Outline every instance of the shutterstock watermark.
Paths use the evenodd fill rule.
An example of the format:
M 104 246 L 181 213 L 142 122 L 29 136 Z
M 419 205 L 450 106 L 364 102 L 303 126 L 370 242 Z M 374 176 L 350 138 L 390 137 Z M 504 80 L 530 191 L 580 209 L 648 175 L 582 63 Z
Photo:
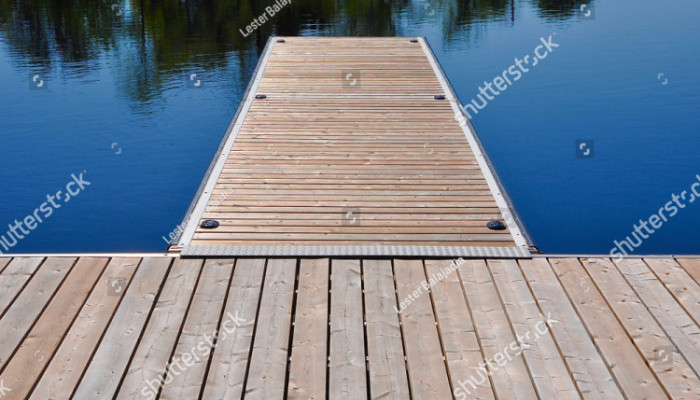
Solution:
M 539 38 L 541 43 L 533 50 L 534 56 L 527 54 L 521 59 L 514 57 L 514 64 L 504 69 L 500 75 L 498 75 L 488 82 L 484 81 L 483 87 L 479 86 L 479 94 L 468 103 L 462 106 L 460 106 L 469 119 L 472 119 L 472 114 L 476 114 L 487 106 L 489 101 L 493 100 L 502 92 L 506 90 L 517 81 L 521 79 L 524 74 L 531 70 L 525 66 L 534 67 L 538 65 L 539 61 L 545 59 L 554 49 L 559 47 L 559 44 L 553 42 L 553 37 L 557 33 L 553 33 L 546 39 L 543 37 Z M 478 98 L 479 102 L 475 99 Z
M 448 276 L 456 271 L 458 267 L 464 264 L 465 260 L 461 257 L 451 262 L 451 264 L 437 273 L 431 275 L 430 279 L 422 281 L 420 285 L 402 301 L 399 303 L 399 309 L 394 307 L 395 311 L 400 314 L 415 301 L 425 292 L 427 292 L 435 285 L 441 281 L 445 280 Z
M 537 342 L 541 338 L 548 334 L 551 327 L 560 321 L 552 318 L 550 313 L 548 313 L 545 320 L 538 321 L 535 325 L 535 332 L 527 331 L 524 335 L 516 334 L 516 340 L 503 348 L 503 350 L 494 354 L 493 359 L 485 358 L 484 362 L 478 364 L 476 373 L 468 378 L 457 382 L 459 386 L 454 391 L 455 397 L 459 400 L 467 399 L 471 392 L 481 385 L 495 372 L 504 367 L 511 361 L 521 355 L 523 351 L 531 347 L 531 343 Z
M 157 375 L 156 379 L 147 380 L 146 385 L 142 387 L 141 394 L 149 400 L 154 399 L 158 394 L 160 388 L 165 384 L 170 383 L 173 379 L 181 374 L 196 363 L 208 357 L 218 344 L 234 333 L 236 329 L 247 321 L 240 317 L 238 311 L 234 315 L 227 311 L 227 319 L 222 322 L 221 326 L 222 330 L 216 330 L 209 334 L 205 333 L 202 341 L 188 351 L 173 359 L 166 368 L 166 372 Z M 219 339 L 217 343 L 213 341 L 218 338 Z
M 18 244 L 18 242 L 27 236 L 54 213 L 54 211 L 62 207 L 63 204 L 67 203 L 74 197 L 80 194 L 86 187 L 92 184 L 85 180 L 83 176 L 87 171 L 83 171 L 77 177 L 74 173 L 70 175 L 72 179 L 65 187 L 65 192 L 62 190 L 57 191 L 55 195 L 47 194 L 47 201 L 44 202 L 31 213 L 21 220 L 15 219 L 12 223 L 8 224 L 8 230 L 0 238 L 0 254 L 9 250 Z
M 681 209 L 685 209 L 689 204 L 693 204 L 700 196 L 700 174 L 696 174 L 696 180 L 690 187 L 690 191 L 686 190 L 682 191 L 679 195 L 672 193 L 671 198 L 667 203 L 645 220 L 639 219 L 639 225 L 634 224 L 632 233 L 621 241 L 615 240 L 614 243 L 615 247 L 610 250 L 610 255 L 617 261 L 630 254 L 659 229 L 671 218 L 677 215 Z

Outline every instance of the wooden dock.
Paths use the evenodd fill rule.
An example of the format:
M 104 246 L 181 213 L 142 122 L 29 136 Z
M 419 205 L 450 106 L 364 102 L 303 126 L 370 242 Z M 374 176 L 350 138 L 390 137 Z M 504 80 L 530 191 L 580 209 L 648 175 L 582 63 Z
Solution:
M 458 101 L 424 38 L 347 38 L 283 37 L 270 39 L 262 55 L 253 80 L 185 220 L 186 225 L 176 247 L 189 256 L 453 256 L 507 257 L 529 255 L 526 237 L 485 154 L 481 150 L 477 137 L 461 111 Z M 488 221 L 503 221 L 505 230 L 489 230 Z M 220 225 L 214 229 L 203 229 L 201 222 L 215 219 Z
M 118 399 L 437 399 L 700 399 L 700 259 L 629 259 L 616 263 L 608 259 L 540 258 L 513 260 L 461 260 L 455 272 L 450 267 L 452 260 L 362 259 L 185 259 L 163 256 L 143 258 L 58 257 L 0 258 L 0 379 L 2 399 L 64 399 L 87 400 Z M 478 367 L 488 362 L 491 366 L 487 376 Z

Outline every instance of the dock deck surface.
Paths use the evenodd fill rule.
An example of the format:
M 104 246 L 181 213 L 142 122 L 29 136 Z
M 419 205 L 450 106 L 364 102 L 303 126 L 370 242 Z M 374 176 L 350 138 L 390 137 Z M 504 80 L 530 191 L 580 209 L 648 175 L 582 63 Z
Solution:
M 433 256 L 432 248 L 463 248 L 442 255 L 518 256 L 527 254 L 525 239 L 512 217 L 506 200 L 451 89 L 424 38 L 341 38 L 287 37 L 270 39 L 249 90 L 219 152 L 179 242 L 185 255 L 342 255 Z M 298 253 L 289 247 L 320 246 L 320 253 Z M 485 225 L 492 220 L 505 222 L 506 230 L 493 231 Z M 213 230 L 198 227 L 206 219 L 217 220 L 221 225 Z M 358 250 L 366 246 L 386 246 L 381 254 Z M 409 254 L 404 250 L 410 246 L 421 249 Z M 328 253 L 327 246 L 344 246 Z M 246 245 L 256 250 L 243 253 Z
M 170 257 L 128 258 L 71 257 L 0 258 L 0 379 L 4 400 L 9 399 L 245 399 L 505 399 L 700 399 L 700 259 L 629 259 L 616 263 L 608 259 L 544 258 L 513 260 L 466 259 L 453 273 L 450 260 L 352 259 L 185 259 Z M 487 377 L 478 367 L 487 360 L 491 366 Z M 429 291 L 422 282 L 436 279 Z

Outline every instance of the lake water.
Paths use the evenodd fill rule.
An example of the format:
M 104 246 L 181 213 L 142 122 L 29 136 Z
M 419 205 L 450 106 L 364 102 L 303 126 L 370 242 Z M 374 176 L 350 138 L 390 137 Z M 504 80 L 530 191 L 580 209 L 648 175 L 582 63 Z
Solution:
M 11 253 L 162 251 L 167 248 L 165 237 L 178 226 L 240 101 L 265 42 L 270 35 L 426 36 L 463 103 L 478 99 L 479 88 L 527 54 L 532 54 L 543 38 L 555 44 L 548 55 L 471 118 L 537 247 L 548 253 L 608 253 L 615 242 L 631 235 L 636 224 L 665 208 L 665 221 L 635 250 L 636 254 L 700 254 L 700 201 L 690 202 L 692 184 L 700 179 L 700 83 L 697 78 L 700 3 L 696 0 L 657 1 L 623 0 L 590 2 L 556 1 L 308 1 L 294 1 L 249 35 L 244 28 L 275 2 L 145 0 L 101 1 L 88 0 L 64 1 L 37 0 L 0 2 L 0 235 L 15 221 L 32 214 L 43 221 L 11 249 Z M 74 193 L 70 200 L 52 206 L 46 197 L 61 191 Z M 683 208 L 671 201 L 686 190 Z M 677 212 L 670 216 L 669 201 Z

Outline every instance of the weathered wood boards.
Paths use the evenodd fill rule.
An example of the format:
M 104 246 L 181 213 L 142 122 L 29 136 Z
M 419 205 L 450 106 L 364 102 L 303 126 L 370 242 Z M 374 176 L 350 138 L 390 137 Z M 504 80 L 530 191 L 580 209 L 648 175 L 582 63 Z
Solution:
M 3 399 L 248 399 L 469 399 L 700 399 L 697 305 L 700 287 L 686 271 L 697 259 L 627 259 L 623 260 L 562 258 L 522 260 L 312 259 L 235 259 L 111 258 L 0 259 L 10 298 L 0 319 L 1 387 L 7 387 Z

